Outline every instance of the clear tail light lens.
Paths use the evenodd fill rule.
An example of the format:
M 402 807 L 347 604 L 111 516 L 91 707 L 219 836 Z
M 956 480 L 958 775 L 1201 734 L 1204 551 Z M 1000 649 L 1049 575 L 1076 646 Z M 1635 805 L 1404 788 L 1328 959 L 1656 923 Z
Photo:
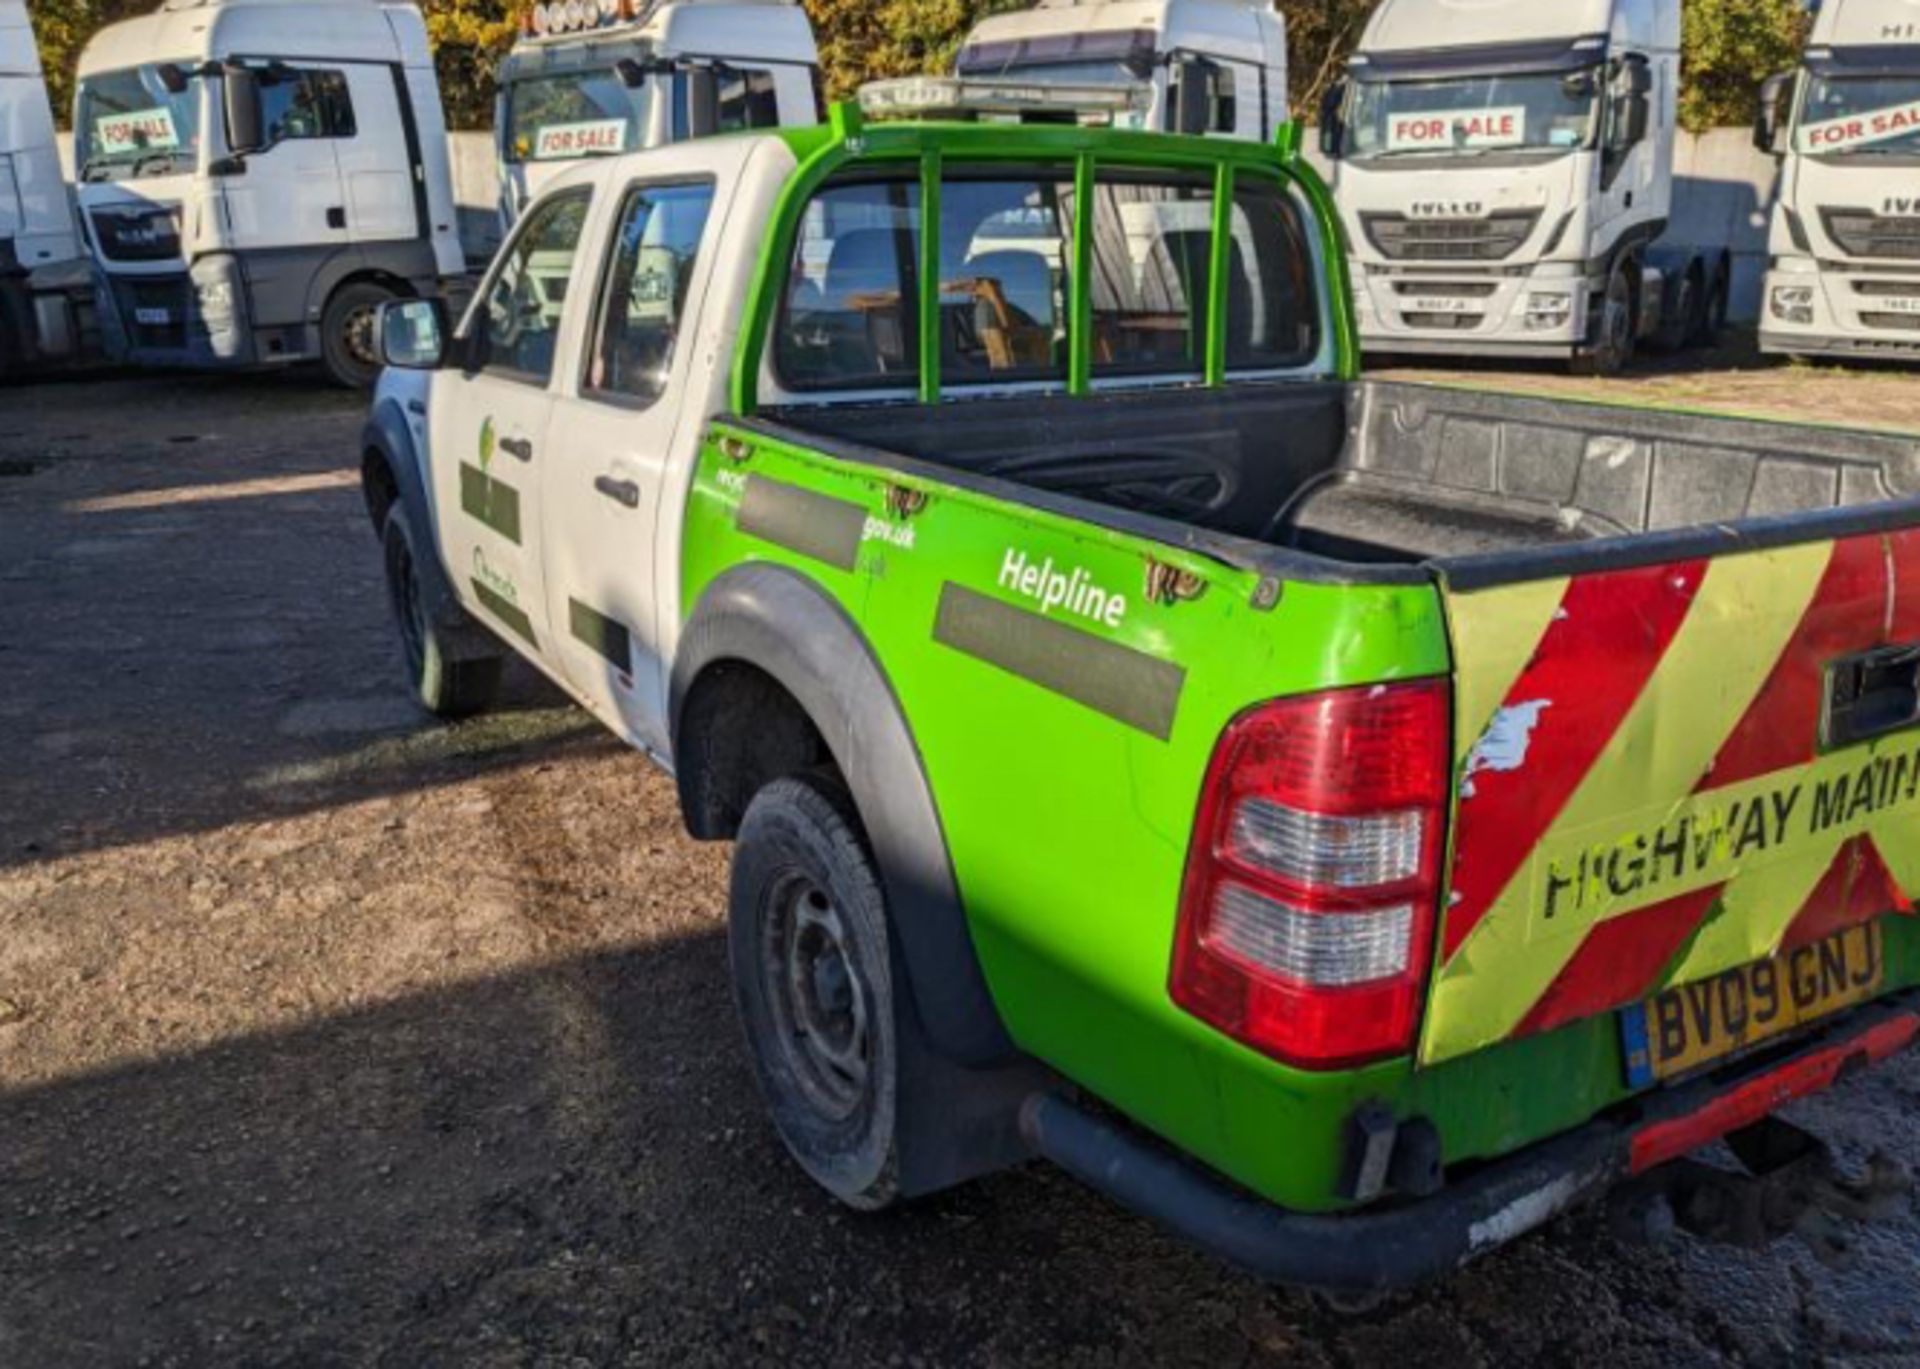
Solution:
M 1412 1049 L 1434 935 L 1449 774 L 1449 698 L 1444 680 L 1338 690 L 1278 701 L 1240 716 L 1224 733 L 1209 767 L 1184 885 L 1170 981 L 1171 996 L 1182 1008 L 1257 1050 L 1305 1069 L 1345 1068 Z

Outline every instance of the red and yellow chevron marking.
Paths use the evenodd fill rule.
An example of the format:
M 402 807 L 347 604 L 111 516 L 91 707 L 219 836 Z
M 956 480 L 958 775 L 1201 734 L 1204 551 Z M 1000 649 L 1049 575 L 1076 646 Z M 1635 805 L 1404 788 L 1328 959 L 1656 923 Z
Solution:
M 1446 595 L 1456 660 L 1460 793 L 1454 826 L 1452 884 L 1420 1055 L 1436 1061 L 1629 1004 L 1668 984 L 1697 979 L 1894 909 L 1909 910 L 1908 892 L 1920 887 L 1920 735 L 1909 731 L 1822 756 L 1818 747 L 1828 662 L 1890 642 L 1920 641 L 1920 533 L 1897 533 Z

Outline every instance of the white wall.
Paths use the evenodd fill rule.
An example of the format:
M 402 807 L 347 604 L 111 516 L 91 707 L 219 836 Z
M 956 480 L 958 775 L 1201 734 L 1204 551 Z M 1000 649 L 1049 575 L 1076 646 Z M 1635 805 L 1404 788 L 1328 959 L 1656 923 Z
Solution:
M 1747 129 L 1722 128 L 1698 136 L 1681 132 L 1675 144 L 1675 215 L 1668 234 L 1674 242 L 1731 245 L 1736 259 L 1732 317 L 1750 321 L 1758 316 L 1761 277 L 1765 271 L 1768 216 L 1778 164 L 1752 147 Z M 462 240 L 470 259 L 489 257 L 497 243 L 497 176 L 491 134 L 483 132 L 457 132 L 450 135 L 456 201 L 461 211 Z M 66 173 L 71 178 L 71 137 L 62 134 L 61 147 Z M 1317 151 L 1309 154 L 1318 165 Z

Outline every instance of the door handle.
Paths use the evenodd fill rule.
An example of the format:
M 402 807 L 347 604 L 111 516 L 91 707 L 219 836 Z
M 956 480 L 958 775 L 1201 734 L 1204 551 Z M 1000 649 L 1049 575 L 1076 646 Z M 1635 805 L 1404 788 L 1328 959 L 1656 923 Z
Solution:
M 638 508 L 640 501 L 640 491 L 637 483 L 631 480 L 620 480 L 611 476 L 603 475 L 596 478 L 594 483 L 596 491 L 630 509 Z
M 521 462 L 530 462 L 533 456 L 533 446 L 529 438 L 501 438 L 497 440 L 498 448 Z
M 343 230 L 347 227 L 346 211 L 343 207 L 329 207 L 326 212 L 326 221 L 328 229 Z

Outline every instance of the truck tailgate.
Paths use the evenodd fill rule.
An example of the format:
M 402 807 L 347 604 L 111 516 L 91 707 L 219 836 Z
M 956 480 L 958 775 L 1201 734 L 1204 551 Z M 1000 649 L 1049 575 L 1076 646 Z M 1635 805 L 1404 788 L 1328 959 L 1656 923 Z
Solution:
M 1897 530 L 1473 588 L 1440 574 L 1455 659 L 1456 798 L 1451 874 L 1420 1054 L 1429 1063 L 1621 1007 L 1898 911 L 1920 885 L 1920 731 L 1913 730 L 1913 667 L 1895 648 L 1920 644 L 1920 533 Z

